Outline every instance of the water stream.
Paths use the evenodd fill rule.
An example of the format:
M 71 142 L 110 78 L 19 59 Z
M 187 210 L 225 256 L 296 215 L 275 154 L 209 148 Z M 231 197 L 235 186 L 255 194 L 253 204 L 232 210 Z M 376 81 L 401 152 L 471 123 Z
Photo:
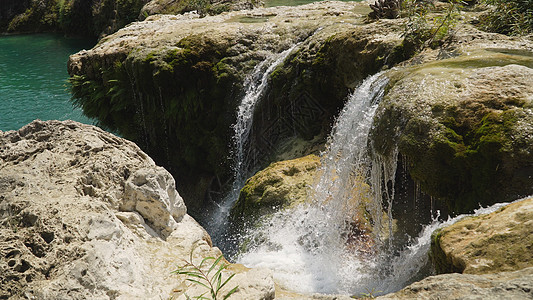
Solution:
M 328 147 L 322 158 L 321 176 L 314 187 L 310 203 L 298 206 L 294 209 L 280 211 L 264 222 L 262 227 L 250 229 L 244 238 L 250 245 L 246 253 L 241 253 L 238 262 L 255 267 L 267 267 L 273 270 L 278 281 L 287 284 L 286 288 L 307 293 L 342 293 L 351 294 L 365 291 L 377 282 L 374 276 L 383 273 L 380 265 L 382 242 L 386 234 L 382 231 L 389 219 L 383 216 L 381 190 L 373 191 L 370 182 L 388 182 L 390 178 L 369 179 L 373 175 L 392 176 L 386 172 L 372 172 L 372 166 L 378 163 L 372 162 L 368 153 L 368 136 L 379 101 L 383 96 L 388 79 L 380 73 L 366 79 L 353 94 L 338 118 L 328 142 Z M 373 169 L 390 170 L 389 165 Z M 370 214 L 369 218 L 363 221 L 364 214 Z M 389 160 L 391 164 L 396 165 L 396 160 Z M 354 291 L 354 286 L 361 290 Z
M 245 94 L 240 103 L 237 109 L 236 123 L 233 125 L 234 133 L 232 140 L 233 145 L 232 150 L 233 161 L 232 165 L 233 177 L 233 183 L 230 191 L 224 198 L 213 213 L 208 217 L 209 221 L 206 227 L 219 247 L 231 249 L 232 245 L 224 245 L 231 242 L 225 233 L 228 227 L 228 218 L 230 209 L 237 199 L 246 179 L 254 169 L 253 158 L 247 156 L 247 150 L 249 147 L 249 137 L 253 121 L 253 116 L 255 105 L 259 101 L 268 85 L 268 79 L 277 66 L 281 64 L 288 56 L 300 43 L 297 43 L 280 53 L 269 56 L 255 67 L 253 71 L 245 80 L 244 85 L 246 87 Z

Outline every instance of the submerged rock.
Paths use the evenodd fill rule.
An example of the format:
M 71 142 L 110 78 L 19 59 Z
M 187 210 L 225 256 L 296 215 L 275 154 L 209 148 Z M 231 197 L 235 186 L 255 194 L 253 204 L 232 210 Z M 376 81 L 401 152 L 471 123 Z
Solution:
M 533 197 L 506 206 L 490 214 L 467 218 L 434 233 L 431 251 L 437 273 L 458 272 L 468 274 L 484 274 L 518 270 L 529 267 L 533 267 Z
M 167 171 L 157 165 L 132 142 L 114 136 L 95 127 L 70 121 L 35 121 L 18 131 L 0 132 L 0 298 L 71 299 L 158 299 L 171 297 L 185 300 L 184 292 L 191 296 L 204 292 L 185 280 L 187 277 L 170 274 L 191 257 L 197 263 L 207 256 L 221 256 L 220 250 L 212 246 L 209 235 L 187 213 L 183 201 L 175 189 L 174 179 Z M 223 293 L 237 285 L 240 289 L 230 299 L 273 299 L 274 285 L 269 272 L 232 267 L 232 271 L 224 271 L 224 278 L 235 272 L 239 273 L 228 284 Z

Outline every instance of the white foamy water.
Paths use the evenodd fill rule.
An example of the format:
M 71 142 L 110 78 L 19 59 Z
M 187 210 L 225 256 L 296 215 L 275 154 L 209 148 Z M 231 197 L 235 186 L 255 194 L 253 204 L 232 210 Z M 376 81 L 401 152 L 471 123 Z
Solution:
M 443 221 L 435 221 L 423 228 L 417 237 L 413 238 L 400 252 L 393 253 L 386 250 L 374 256 L 347 249 L 337 244 L 321 232 L 327 225 L 324 219 L 325 212 L 319 208 L 311 206 L 303 206 L 277 213 L 260 228 L 253 231 L 247 237 L 259 239 L 258 243 L 239 257 L 238 262 L 248 267 L 259 267 L 272 269 L 276 282 L 286 289 L 302 293 L 344 294 L 360 296 L 373 291 L 374 296 L 397 291 L 415 281 L 432 274 L 428 254 L 431 242 L 431 234 L 436 230 L 453 224 L 465 217 L 491 213 L 509 203 L 500 203 L 489 207 L 476 210 L 474 214 L 465 214 Z

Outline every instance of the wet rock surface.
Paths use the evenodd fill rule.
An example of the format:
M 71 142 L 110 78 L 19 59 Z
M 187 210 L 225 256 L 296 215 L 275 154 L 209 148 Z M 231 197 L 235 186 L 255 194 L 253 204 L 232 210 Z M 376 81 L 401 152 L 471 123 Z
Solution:
M 418 282 L 414 283 L 398 292 L 380 297 L 376 297 L 376 299 L 468 299 L 533 299 L 532 287 L 533 277 L 533 268 L 528 268 L 517 271 L 511 272 L 504 272 L 487 275 L 457 274 L 446 274 L 429 277 Z
M 391 73 L 391 82 L 389 91 L 380 105 L 372 135 L 374 150 L 384 155 L 390 155 L 397 149 L 406 160 L 407 168 L 411 176 L 427 194 L 445 201 L 452 212 L 459 213 L 471 211 L 481 203 L 487 205 L 533 194 L 533 154 L 531 150 L 533 131 L 532 99 L 533 91 L 533 62 L 531 53 L 500 49 L 482 49 L 464 53 L 454 58 L 425 63 Z

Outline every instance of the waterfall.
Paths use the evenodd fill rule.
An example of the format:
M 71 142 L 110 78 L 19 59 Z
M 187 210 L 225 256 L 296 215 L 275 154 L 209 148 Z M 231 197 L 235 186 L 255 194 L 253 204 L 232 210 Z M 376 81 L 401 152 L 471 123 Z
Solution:
M 387 172 L 372 172 L 372 163 L 367 149 L 368 137 L 374 115 L 388 80 L 381 72 L 366 79 L 355 91 L 340 114 L 329 138 L 327 150 L 322 156 L 321 176 L 313 188 L 314 192 L 311 203 L 276 213 L 261 227 L 250 229 L 246 237 L 250 246 L 249 250 L 239 256 L 238 262 L 255 267 L 268 267 L 273 269 L 279 282 L 289 283 L 287 288 L 301 292 L 340 293 L 353 293 L 353 287 L 368 287 L 375 283 L 371 270 L 377 271 L 379 267 L 378 256 L 374 253 L 379 246 L 375 246 L 366 235 L 373 236 L 373 240 L 381 241 L 382 237 L 381 229 L 386 220 L 383 215 L 380 191 L 372 192 L 369 177 L 373 174 L 383 175 Z M 360 236 L 355 233 L 357 223 L 365 213 L 370 213 L 372 224 L 367 228 L 372 230 Z M 383 166 L 378 169 L 390 171 L 391 167 Z M 254 244 L 255 239 L 261 241 Z M 374 180 L 379 182 L 387 179 Z
M 262 219 L 259 227 L 249 228 L 242 238 L 244 247 L 237 257 L 237 262 L 249 267 L 272 269 L 276 283 L 285 289 L 302 293 L 344 294 L 359 296 L 384 294 L 396 291 L 415 281 L 432 274 L 432 269 L 428 259 L 432 231 L 454 223 L 461 219 L 464 215 L 442 222 L 437 215 L 429 224 L 423 225 L 417 236 L 408 238 L 402 245 L 393 244 L 392 200 L 394 196 L 395 177 L 398 152 L 394 149 L 388 158 L 372 152 L 368 138 L 375 112 L 388 82 L 387 77 L 380 73 L 366 79 L 353 93 L 338 118 L 331 133 L 326 151 L 322 155 L 322 165 L 309 202 L 277 212 Z M 476 214 L 492 212 L 503 205 L 499 204 L 486 209 L 479 209 Z
M 255 67 L 252 73 L 244 81 L 245 93 L 237 110 L 236 122 L 233 126 L 234 132 L 232 139 L 232 150 L 233 162 L 232 166 L 233 176 L 233 181 L 231 190 L 224 198 L 209 218 L 209 223 L 205 226 L 219 247 L 224 247 L 224 244 L 229 242 L 224 233 L 227 228 L 227 221 L 230 209 L 238 197 L 240 190 L 244 185 L 245 180 L 254 166 L 249 161 L 253 158 L 247 157 L 246 151 L 249 146 L 249 137 L 253 121 L 253 115 L 256 104 L 262 96 L 268 85 L 268 80 L 271 74 L 288 56 L 302 42 L 300 42 L 280 53 L 269 56 Z

